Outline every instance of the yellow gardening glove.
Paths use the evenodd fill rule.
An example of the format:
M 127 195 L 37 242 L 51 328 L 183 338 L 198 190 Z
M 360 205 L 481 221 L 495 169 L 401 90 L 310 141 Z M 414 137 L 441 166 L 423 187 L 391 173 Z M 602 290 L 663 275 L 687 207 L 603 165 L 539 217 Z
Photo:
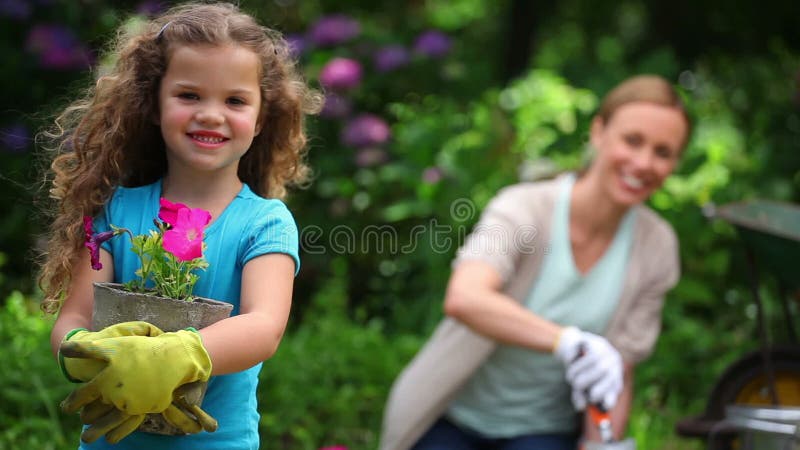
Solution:
M 91 443 L 97 440 L 101 436 L 105 435 L 107 443 L 115 444 L 137 429 L 145 419 L 146 414 L 130 415 L 126 414 L 116 408 L 112 405 L 104 403 L 100 400 L 96 400 L 83 407 L 80 416 L 82 423 L 90 425 L 81 433 L 81 440 L 87 443 Z
M 151 324 L 141 321 L 132 321 L 112 325 L 96 332 L 91 332 L 83 328 L 74 329 L 67 334 L 62 342 L 71 341 L 91 341 L 101 339 L 125 336 L 155 336 L 163 334 L 162 330 Z M 67 358 L 59 351 L 58 360 L 62 372 L 70 382 L 84 382 L 90 380 L 102 370 L 106 365 L 103 361 L 81 358 Z
M 84 406 L 80 414 L 81 421 L 88 426 L 81 435 L 81 439 L 89 444 L 105 434 L 106 441 L 115 444 L 137 429 L 145 418 L 146 414 L 129 415 L 98 399 Z M 189 402 L 186 397 L 194 399 L 199 397 L 197 390 L 201 389 L 201 382 L 194 382 L 183 385 L 173 392 L 173 402 L 162 414 L 168 423 L 187 434 L 197 433 L 203 430 L 213 433 L 217 428 L 217 421 L 198 406 Z
M 215 431 L 218 425 L 216 420 L 200 408 L 198 404 L 189 400 L 199 398 L 198 390 L 202 388 L 199 382 L 185 384 L 173 392 L 173 402 L 162 414 L 166 421 L 175 427 L 188 434 L 196 433 L 202 430 L 209 432 Z
M 200 335 L 194 331 L 182 330 L 153 337 L 145 336 L 127 336 L 90 341 L 66 341 L 61 344 L 60 351 L 65 357 L 90 359 L 106 362 L 106 367 L 87 383 L 74 391 L 62 402 L 62 409 L 66 412 L 73 412 L 98 399 L 117 408 L 122 412 L 131 416 L 148 413 L 163 413 L 173 401 L 173 392 L 184 384 L 196 381 L 208 381 L 211 371 L 211 360 L 201 341 Z

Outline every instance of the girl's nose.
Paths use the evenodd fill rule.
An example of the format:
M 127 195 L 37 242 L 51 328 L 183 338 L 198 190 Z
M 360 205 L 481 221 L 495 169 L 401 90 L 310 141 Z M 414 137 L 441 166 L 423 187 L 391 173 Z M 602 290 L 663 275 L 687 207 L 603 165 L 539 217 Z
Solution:
M 221 125 L 224 121 L 224 116 L 216 107 L 208 106 L 203 108 L 196 112 L 195 116 L 195 120 L 199 123 L 206 125 Z

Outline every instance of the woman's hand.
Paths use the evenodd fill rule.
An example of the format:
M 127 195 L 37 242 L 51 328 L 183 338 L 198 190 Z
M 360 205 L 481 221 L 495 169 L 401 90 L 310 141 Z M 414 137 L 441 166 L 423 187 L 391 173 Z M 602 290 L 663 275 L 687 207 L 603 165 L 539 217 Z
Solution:
M 554 349 L 554 353 L 566 366 L 566 377 L 573 389 L 572 400 L 576 409 L 583 410 L 588 402 L 602 406 L 606 410 L 613 408 L 623 387 L 623 368 L 622 359 L 619 353 L 604 337 L 588 332 L 582 331 L 575 327 L 567 327 L 561 332 Z

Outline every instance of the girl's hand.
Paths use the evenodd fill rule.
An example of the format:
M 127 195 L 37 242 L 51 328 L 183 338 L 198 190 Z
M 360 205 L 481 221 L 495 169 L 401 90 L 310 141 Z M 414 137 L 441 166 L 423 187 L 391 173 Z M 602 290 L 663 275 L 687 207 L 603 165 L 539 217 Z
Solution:
M 162 330 L 151 324 L 141 321 L 133 321 L 112 325 L 96 332 L 91 332 L 83 328 L 78 328 L 69 332 L 62 341 L 91 341 L 109 338 L 127 336 L 157 336 L 163 334 Z M 65 358 L 59 350 L 58 359 L 62 372 L 70 382 L 83 382 L 91 380 L 107 365 L 103 362 L 95 359 L 77 358 Z
M 193 331 L 183 330 L 175 332 L 165 333 L 155 337 L 143 336 L 127 336 L 91 341 L 65 341 L 59 349 L 64 356 L 72 358 L 82 358 L 104 362 L 107 366 L 86 384 L 76 390 L 62 402 L 62 409 L 66 412 L 74 412 L 86 405 L 99 399 L 126 414 L 135 415 L 150 413 L 163 413 L 172 403 L 176 389 L 187 383 L 208 380 L 211 372 L 211 361 L 201 341 L 199 334 Z

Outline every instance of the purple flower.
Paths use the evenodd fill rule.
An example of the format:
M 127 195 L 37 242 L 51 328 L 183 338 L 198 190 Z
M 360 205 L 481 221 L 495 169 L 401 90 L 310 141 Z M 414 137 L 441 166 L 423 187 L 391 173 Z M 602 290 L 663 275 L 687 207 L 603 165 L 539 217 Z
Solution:
M 387 142 L 390 136 L 390 129 L 386 122 L 378 116 L 371 114 L 361 114 L 346 124 L 341 137 L 343 143 L 348 146 L 358 148 L 377 146 Z
M 28 50 L 38 55 L 40 64 L 43 68 L 60 70 L 85 69 L 91 65 L 89 53 L 85 46 L 81 43 L 70 29 L 60 25 L 35 25 L 29 32 L 26 46 Z
M 356 166 L 364 168 L 375 166 L 383 163 L 388 160 L 388 155 L 385 150 L 378 148 L 365 148 L 358 150 L 355 159 Z
M 362 70 L 360 63 L 354 60 L 346 58 L 334 58 L 323 67 L 319 77 L 321 84 L 326 88 L 334 90 L 347 90 L 356 86 L 361 82 Z
M 164 2 L 157 0 L 144 0 L 137 5 L 136 10 L 140 14 L 148 16 L 153 16 L 161 12 L 166 8 Z
M 92 269 L 99 270 L 103 267 L 100 261 L 100 255 L 99 251 L 102 244 L 103 243 L 114 237 L 114 231 L 109 231 L 95 234 L 93 230 L 93 219 L 89 216 L 84 216 L 83 221 L 84 227 L 85 241 L 84 246 L 89 250 Z
M 337 45 L 348 41 L 357 36 L 360 32 L 360 26 L 358 22 L 351 18 L 343 15 L 331 15 L 320 19 L 313 25 L 309 33 L 309 37 L 312 42 L 318 46 L 323 47 L 328 47 Z
M 302 35 L 296 34 L 286 34 L 284 38 L 289 48 L 289 50 L 293 58 L 298 58 L 304 53 L 308 46 L 308 42 Z
M 24 0 L 0 0 L 0 16 L 8 17 L 17 20 L 24 20 L 31 16 L 31 7 L 29 2 Z
M 21 152 L 28 147 L 30 140 L 28 129 L 22 124 L 17 123 L 0 129 L 0 143 L 2 143 L 2 147 L 8 151 L 16 153 Z
M 431 184 L 435 184 L 439 182 L 443 177 L 443 171 L 438 167 L 433 166 L 425 169 L 422 174 L 422 179 L 424 183 Z
M 325 102 L 320 115 L 323 117 L 331 119 L 336 119 L 345 117 L 351 113 L 352 105 L 350 99 L 341 96 L 335 93 L 331 92 L 325 94 Z
M 410 60 L 410 56 L 408 51 L 405 47 L 398 45 L 390 45 L 380 49 L 373 55 L 373 62 L 376 70 L 380 72 L 388 72 L 406 65 Z
M 445 34 L 436 30 L 429 30 L 419 35 L 416 40 L 414 47 L 414 52 L 432 58 L 439 58 L 445 56 L 450 50 L 452 46 L 451 39 Z

